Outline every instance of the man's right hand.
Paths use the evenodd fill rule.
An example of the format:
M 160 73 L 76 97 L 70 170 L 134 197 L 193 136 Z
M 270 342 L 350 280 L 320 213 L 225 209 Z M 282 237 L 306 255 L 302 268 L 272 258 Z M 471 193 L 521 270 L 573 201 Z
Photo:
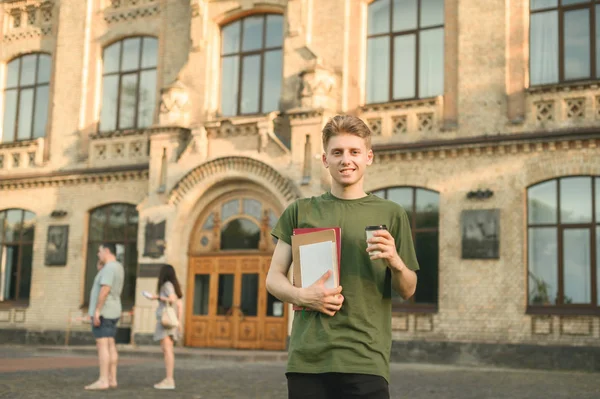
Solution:
M 300 305 L 323 313 L 333 317 L 341 308 L 344 298 L 341 294 L 342 286 L 339 286 L 333 289 L 325 287 L 325 283 L 331 274 L 331 271 L 327 271 L 322 277 L 310 286 L 305 288 L 302 288 L 300 294 Z

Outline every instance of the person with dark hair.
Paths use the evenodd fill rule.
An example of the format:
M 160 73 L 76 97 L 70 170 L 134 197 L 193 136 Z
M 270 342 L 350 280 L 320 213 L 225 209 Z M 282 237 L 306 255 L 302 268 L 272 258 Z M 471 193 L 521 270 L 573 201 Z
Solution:
M 86 390 L 104 390 L 117 387 L 117 372 L 118 354 L 114 338 L 117 331 L 117 324 L 122 312 L 121 295 L 124 282 L 124 268 L 116 259 L 116 247 L 114 243 L 104 243 L 99 246 L 98 253 L 98 272 L 94 280 L 90 296 L 88 313 L 92 323 L 92 332 L 96 340 L 99 362 L 99 377 L 97 381 L 85 387 Z
M 158 295 L 154 295 L 150 298 L 159 300 L 159 305 L 156 312 L 157 322 L 154 337 L 154 341 L 160 341 L 164 356 L 166 374 L 166 378 L 153 386 L 157 389 L 175 389 L 174 374 L 174 365 L 175 361 L 174 354 L 174 343 L 180 339 L 181 335 L 181 321 L 177 327 L 168 329 L 164 327 L 161 322 L 162 313 L 168 305 L 176 305 L 177 318 L 180 322 L 182 318 L 183 306 L 181 300 L 183 296 L 176 274 L 175 269 L 170 265 L 166 264 L 160 269 L 157 287 L 157 291 Z

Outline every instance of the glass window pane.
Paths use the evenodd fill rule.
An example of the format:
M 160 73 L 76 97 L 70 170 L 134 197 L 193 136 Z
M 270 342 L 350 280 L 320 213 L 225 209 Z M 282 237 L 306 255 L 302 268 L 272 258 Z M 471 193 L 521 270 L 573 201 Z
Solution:
M 240 307 L 242 312 L 244 316 L 257 316 L 258 312 L 258 298 L 259 278 L 259 274 L 242 274 L 242 287 Z
M 265 47 L 269 48 L 272 47 L 281 47 L 283 44 L 283 16 L 279 15 L 268 15 L 266 18 L 267 23 L 266 40 Z
M 218 294 L 217 311 L 217 315 L 227 315 L 232 311 L 233 301 L 234 278 L 234 274 L 219 274 Z
M 147 127 L 153 124 L 154 107 L 156 100 L 156 70 L 149 70 L 141 73 L 140 83 L 139 98 L 138 120 L 137 125 L 138 128 Z
M 34 122 L 34 126 L 33 137 L 35 138 L 44 137 L 46 132 L 46 128 L 48 113 L 49 87 L 46 85 L 42 86 L 38 86 L 36 92 L 35 105 Z
M 281 83 L 283 78 L 282 73 L 282 54 L 281 50 L 273 50 L 265 53 L 265 63 L 263 75 L 263 87 L 262 110 L 263 113 L 267 113 L 279 109 L 279 102 L 281 90 Z
M 388 189 L 387 194 L 387 199 L 392 201 L 400 205 L 404 208 L 408 215 L 412 221 L 413 201 L 413 189 L 409 187 L 402 187 L 400 188 L 394 188 Z
M 284 304 L 278 299 L 269 293 L 267 293 L 267 317 L 283 317 L 284 313 Z
M 583 10 L 569 11 L 564 13 L 564 71 L 565 79 L 570 79 L 587 78 L 591 76 L 590 63 L 590 18 L 588 8 Z
M 90 217 L 89 238 L 90 241 L 95 241 L 99 242 L 103 241 L 105 236 L 104 232 L 107 221 L 107 208 L 103 207 L 95 210 L 91 213 Z
M 4 231 L 5 225 L 6 211 L 0 211 L 0 244 L 2 244 L 4 241 Z M 0 245 L 0 260 L 1 258 L 1 250 L 2 246 Z
M 259 222 L 262 218 L 262 206 L 261 202 L 254 199 L 244 199 L 243 202 L 243 213 L 252 217 L 258 220 Z
M 125 232 L 127 221 L 127 205 L 121 204 L 115 204 L 110 206 L 109 217 L 106 234 L 106 239 L 113 241 L 117 241 L 125 240 Z
M 141 38 L 137 37 L 123 40 L 122 62 L 121 67 L 121 71 L 127 71 L 139 69 L 140 57 Z
M 596 78 L 600 77 L 600 5 L 596 5 L 595 10 L 595 21 L 596 51 Z
M 32 136 L 33 114 L 33 105 L 34 89 L 24 89 L 20 91 L 19 106 L 18 129 L 17 135 L 17 139 L 20 140 L 30 139 Z
M 17 89 L 5 91 L 3 121 L 3 129 L 0 138 L 0 142 L 10 142 L 14 141 L 15 135 L 16 122 L 17 104 Z
M 225 225 L 221 232 L 221 250 L 258 249 L 258 245 L 260 240 L 260 230 L 259 226 L 247 219 L 238 218 L 240 219 L 235 219 Z
M 385 195 L 385 190 L 376 190 L 378 191 L 373 191 L 372 194 L 384 199 L 386 198 Z
M 34 240 L 35 218 L 35 214 L 28 211 L 24 211 L 23 222 L 22 228 L 21 241 L 26 242 L 33 242 Z
M 231 216 L 236 215 L 240 212 L 240 204 L 238 199 L 234 199 L 227 202 L 223 204 L 221 211 L 221 218 L 220 216 L 221 221 L 225 221 L 231 217 Z
M 209 311 L 209 302 L 210 280 L 210 275 L 196 274 L 194 281 L 194 288 L 193 309 L 194 315 L 208 315 Z
M 23 211 L 19 209 L 11 209 L 6 211 L 5 222 L 4 241 L 5 243 L 18 242 L 20 239 L 20 235 L 22 223 Z
M 563 304 L 587 304 L 591 303 L 591 286 L 590 282 L 591 274 L 591 260 L 590 233 L 590 229 L 568 229 L 563 231 L 564 292 Z
M 581 3 L 588 3 L 591 1 L 589 0 L 562 0 L 561 2 L 562 6 L 564 6 Z
M 557 180 L 553 180 L 539 184 L 538 184 L 529 188 L 527 193 L 528 199 L 528 221 L 530 224 L 553 223 L 553 224 L 557 223 Z
M 416 29 L 417 27 L 417 0 L 394 0 L 393 7 L 393 31 L 396 32 L 400 31 Z
M 0 265 L 0 270 L 4 269 L 4 291 L 2 294 L 3 299 L 8 300 L 12 300 L 16 299 L 16 283 L 18 271 L 19 248 L 18 244 L 4 247 L 5 254 L 5 258 L 0 260 L 4 262 L 4 265 Z
M 89 297 L 93 283 L 95 277 L 98 271 L 97 268 L 98 257 L 97 256 L 99 243 L 88 241 L 87 252 L 86 266 L 85 279 L 85 303 L 89 305 Z
M 19 249 L 20 249 L 19 286 L 18 299 L 24 300 L 28 300 L 30 296 L 30 292 L 32 272 L 33 246 L 32 243 L 27 245 L 21 245 Z
M 596 228 L 596 275 L 597 279 L 596 283 L 597 291 L 597 304 L 600 305 L 600 226 L 599 226 L 597 227 Z
M 242 51 L 249 51 L 258 49 L 262 48 L 263 30 L 263 26 L 264 18 L 261 14 L 260 16 L 256 16 L 248 17 L 243 20 L 243 34 Z
M 121 82 L 121 86 L 119 110 L 119 129 L 135 128 L 135 119 L 138 83 L 138 73 L 133 73 L 135 74 L 122 75 Z
M 420 32 L 419 51 L 419 92 L 418 94 L 420 98 L 431 97 L 443 94 L 444 88 L 444 31 L 442 27 L 438 29 L 432 29 Z
M 214 213 L 211 213 L 206 219 L 204 224 L 202 228 L 204 230 L 210 230 L 213 228 L 214 224 Z
M 141 67 L 144 68 L 156 67 L 158 58 L 158 40 L 154 38 L 146 37 L 143 40 L 142 63 Z
M 592 219 L 592 195 L 591 188 L 592 179 L 589 177 L 573 177 L 560 180 L 560 197 L 561 219 L 561 223 L 589 223 Z
M 393 88 L 393 99 L 399 99 L 411 98 L 415 97 L 416 59 L 416 38 L 415 34 L 405 35 L 394 37 L 394 65 Z
M 239 69 L 239 56 L 231 56 L 222 59 L 221 93 L 221 113 L 225 116 L 232 116 L 237 114 L 238 87 Z
M 558 263 L 557 232 L 556 228 L 529 228 L 528 233 L 528 248 L 529 252 L 528 256 L 529 272 L 529 305 L 548 305 L 555 304 L 558 291 Z
M 420 25 L 421 28 L 426 27 L 440 25 L 444 24 L 444 0 L 421 0 L 421 4 Z
M 439 218 L 439 194 L 430 190 L 417 189 L 416 194 L 416 228 L 438 228 Z
M 596 223 L 600 223 L 600 177 L 596 178 L 595 179 L 595 199 Z M 600 259 L 600 245 L 598 248 L 599 253 L 597 257 Z M 600 285 L 599 287 L 599 292 L 600 290 Z M 600 301 L 599 304 L 600 306 Z
M 438 272 L 439 250 L 439 241 L 438 232 L 415 232 L 415 249 L 420 269 L 418 273 L 418 278 L 419 282 L 414 297 L 416 303 L 420 303 L 437 304 L 438 300 Z
M 271 210 L 269 212 L 269 226 L 270 228 L 274 228 L 278 220 L 278 216 Z
M 372 3 L 368 5 L 368 30 L 367 34 L 370 35 L 389 32 L 390 30 L 390 0 L 379 0 Z
M 531 10 L 535 10 L 553 7 L 557 7 L 558 5 L 558 0 L 531 0 L 530 4 L 530 8 Z
M 135 293 L 137 277 L 137 245 L 135 241 L 124 245 L 125 250 L 123 266 L 125 271 L 122 294 L 121 297 L 124 309 L 129 309 L 134 305 L 135 299 Z
M 237 21 L 228 25 L 222 29 L 222 55 L 230 54 L 239 52 L 240 48 L 240 40 L 241 22 Z
M 37 83 L 47 83 L 50 81 L 51 65 L 51 57 L 44 54 L 40 54 L 39 56 L 37 76 Z
M 530 29 L 530 79 L 531 85 L 536 85 L 554 83 L 558 82 L 558 14 L 557 10 L 548 12 L 531 14 Z
M 21 66 L 20 85 L 22 86 L 29 85 L 33 85 L 35 82 L 36 71 L 37 55 L 35 54 L 32 54 L 21 57 Z
M 260 79 L 261 58 L 260 55 L 249 56 L 243 57 L 242 66 L 242 83 L 240 113 L 244 114 L 255 113 L 259 112 Z
M 389 100 L 390 53 L 390 38 L 386 36 L 384 37 L 372 38 L 367 40 L 367 67 L 366 72 L 367 76 L 366 89 L 366 103 L 373 103 L 384 102 Z
M 126 231 L 127 229 L 126 237 L 128 241 L 137 241 L 137 236 L 139 217 L 138 213 L 135 206 L 127 206 L 128 210 L 127 211 L 128 214 L 127 219 L 127 226 Z
M 117 42 L 105 48 L 103 54 L 103 74 L 111 73 L 119 71 L 120 59 L 121 46 L 121 42 Z
M 118 91 L 119 75 L 104 76 L 103 78 L 102 99 L 100 121 L 100 131 L 111 131 L 116 130 Z
M 18 58 L 8 63 L 7 68 L 7 75 L 6 88 L 18 87 L 19 69 L 21 59 L 19 58 Z

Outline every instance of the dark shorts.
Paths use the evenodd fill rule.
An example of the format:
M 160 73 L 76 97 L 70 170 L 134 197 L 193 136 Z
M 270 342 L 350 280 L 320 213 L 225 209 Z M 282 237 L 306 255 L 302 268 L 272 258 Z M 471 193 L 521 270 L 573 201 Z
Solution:
M 96 327 L 93 323 L 93 317 L 92 320 L 92 333 L 96 339 L 103 338 L 113 338 L 116 336 L 117 328 L 117 323 L 120 318 L 114 319 L 107 319 L 100 315 L 100 326 Z
M 286 373 L 288 384 L 288 399 L 302 399 L 306 398 L 317 399 L 390 399 L 388 380 L 380 376 L 364 374 L 336 373 L 309 374 L 299 373 Z

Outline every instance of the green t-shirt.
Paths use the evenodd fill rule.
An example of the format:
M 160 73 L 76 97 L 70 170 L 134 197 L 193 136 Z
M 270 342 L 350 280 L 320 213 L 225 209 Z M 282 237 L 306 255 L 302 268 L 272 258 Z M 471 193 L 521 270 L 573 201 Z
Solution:
M 288 372 L 312 373 L 341 372 L 380 375 L 389 381 L 389 362 L 391 347 L 391 272 L 382 260 L 371 261 L 367 252 L 365 226 L 385 224 L 395 240 L 398 253 L 408 268 L 412 270 L 419 270 L 412 238 L 409 219 L 404 209 L 399 205 L 371 194 L 359 199 L 349 200 L 339 199 L 328 192 L 320 196 L 296 200 L 285 210 L 271 233 L 275 237 L 291 245 L 291 238 L 294 228 L 323 227 L 341 227 L 341 256 L 340 283 L 343 288 L 342 294 L 345 299 L 341 309 L 333 317 L 314 311 L 296 312 L 293 322 L 288 355 Z

